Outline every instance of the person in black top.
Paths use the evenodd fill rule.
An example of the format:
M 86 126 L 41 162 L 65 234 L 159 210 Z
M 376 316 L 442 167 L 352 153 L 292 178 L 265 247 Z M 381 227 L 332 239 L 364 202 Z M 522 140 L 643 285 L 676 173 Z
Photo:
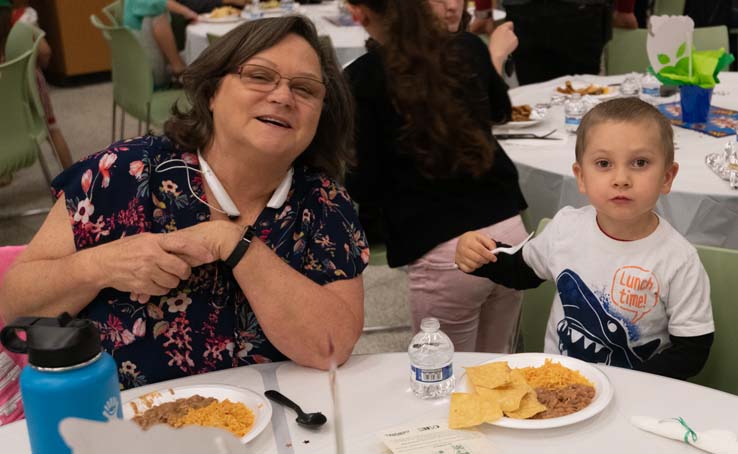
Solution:
M 412 319 L 416 330 L 424 316 L 437 317 L 458 351 L 510 351 L 515 342 L 520 303 L 520 293 L 457 271 L 453 262 L 456 238 L 466 230 L 496 231 L 514 244 L 526 236 L 519 213 L 527 207 L 518 184 L 518 174 L 512 162 L 491 135 L 491 124 L 509 119 L 511 107 L 505 84 L 492 66 L 488 49 L 477 36 L 464 32 L 452 34 L 434 17 L 427 2 L 409 2 L 402 0 L 349 0 L 354 15 L 378 44 L 344 70 L 357 103 L 356 138 L 358 167 L 347 177 L 347 188 L 359 205 L 362 226 L 368 227 L 370 244 L 380 236 L 386 242 L 388 261 L 391 267 L 408 265 Z

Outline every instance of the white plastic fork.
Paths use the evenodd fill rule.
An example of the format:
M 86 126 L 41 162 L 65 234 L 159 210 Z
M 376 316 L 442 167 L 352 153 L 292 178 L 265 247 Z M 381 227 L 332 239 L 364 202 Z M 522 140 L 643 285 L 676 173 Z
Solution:
M 504 253 L 509 255 L 513 255 L 525 245 L 531 238 L 535 232 L 531 232 L 525 240 L 514 246 L 508 247 L 499 247 L 491 250 L 490 252 L 493 254 Z

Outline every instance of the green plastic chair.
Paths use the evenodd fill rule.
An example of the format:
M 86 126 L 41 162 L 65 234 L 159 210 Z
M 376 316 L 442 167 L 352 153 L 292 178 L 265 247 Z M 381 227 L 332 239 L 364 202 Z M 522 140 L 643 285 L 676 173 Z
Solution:
M 683 15 L 685 6 L 686 0 L 655 0 L 652 15 Z
M 691 380 L 696 383 L 738 395 L 738 328 L 738 279 L 736 279 L 736 270 L 738 270 L 738 250 L 734 250 L 707 246 L 696 246 L 701 260 L 709 276 L 711 288 L 711 297 L 715 327 L 715 339 L 707 362 L 701 373 Z
M 31 108 L 28 71 L 35 65 L 35 56 L 42 34 L 36 40 L 31 42 L 26 51 L 20 55 L 15 55 L 20 48 L 17 42 L 11 44 L 13 58 L 0 65 L 0 97 L 3 107 L 0 111 L 0 137 L 2 137 L 2 149 L 0 153 L 0 175 L 7 175 L 32 165 L 38 160 L 40 164 L 46 180 L 50 186 L 51 176 L 42 154 L 40 144 L 49 137 L 44 132 L 39 130 Z M 41 208 L 18 213 L 10 213 L 1 215 L 3 219 L 49 212 L 49 208 Z M 20 35 L 15 35 L 14 40 Z
M 709 50 L 722 48 L 729 52 L 730 48 L 729 34 L 727 26 L 713 26 L 711 27 L 703 27 L 695 28 L 693 38 L 694 47 L 698 50 Z
M 182 90 L 154 90 L 152 70 L 141 45 L 130 29 L 122 26 L 107 26 L 94 14 L 89 17 L 93 25 L 101 31 L 111 50 L 113 90 L 113 103 L 112 140 L 115 141 L 116 108 L 120 106 L 123 112 L 121 116 L 120 127 L 120 137 L 124 138 L 124 127 L 125 113 L 139 120 L 139 135 L 141 122 L 145 122 L 145 131 L 149 131 L 150 125 L 161 126 L 170 118 L 172 106 L 177 103 L 181 110 L 189 107 Z
M 556 291 L 555 282 L 551 281 L 546 281 L 537 288 L 525 290 L 523 298 L 520 325 L 520 333 L 522 334 L 524 351 L 529 352 L 543 352 L 546 327 L 550 310 Z M 550 222 L 550 218 L 543 218 L 539 223 L 536 231 L 536 235 L 540 234 L 548 223 Z
M 649 61 L 646 48 L 647 34 L 647 29 L 641 29 L 629 30 L 614 28 L 612 38 L 606 46 L 605 51 L 605 69 L 607 75 L 611 75 L 624 74 L 634 72 L 644 73 L 647 69 L 649 65 Z
M 123 0 L 117 0 L 110 4 L 109 4 L 102 8 L 102 11 L 109 20 L 112 25 L 123 25 Z

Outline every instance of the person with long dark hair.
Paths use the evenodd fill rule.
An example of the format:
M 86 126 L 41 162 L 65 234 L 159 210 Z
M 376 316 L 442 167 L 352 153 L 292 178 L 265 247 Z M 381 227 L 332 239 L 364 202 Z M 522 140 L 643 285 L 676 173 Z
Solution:
M 491 236 L 502 235 L 512 244 L 527 236 L 519 213 L 527 207 L 518 185 L 518 176 L 513 164 L 491 134 L 491 124 L 509 119 L 511 107 L 505 84 L 493 68 L 487 48 L 479 38 L 466 32 L 449 33 L 446 24 L 436 18 L 427 0 L 409 2 L 405 0 L 348 0 L 354 15 L 374 40 L 368 52 L 346 68 L 345 73 L 350 82 L 357 104 L 356 143 L 358 166 L 347 180 L 349 191 L 358 202 L 362 223 L 370 228 L 370 241 L 385 239 L 389 266 L 408 266 L 412 320 L 415 330 L 425 316 L 437 317 L 459 351 L 509 351 L 514 348 L 521 293 L 464 274 L 456 269 L 453 260 L 457 237 L 466 230 L 479 230 Z

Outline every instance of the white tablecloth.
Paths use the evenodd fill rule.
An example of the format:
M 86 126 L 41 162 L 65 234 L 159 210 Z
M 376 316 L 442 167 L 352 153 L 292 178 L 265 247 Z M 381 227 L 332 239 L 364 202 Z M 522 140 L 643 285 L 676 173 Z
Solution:
M 596 452 L 602 454 L 661 452 L 698 454 L 697 450 L 682 443 L 643 432 L 628 423 L 632 415 L 642 415 L 664 418 L 682 416 L 696 431 L 719 428 L 738 432 L 738 421 L 735 417 L 738 397 L 697 385 L 625 369 L 598 365 L 614 386 L 614 398 L 602 413 L 580 423 L 560 428 L 541 430 L 519 430 L 486 425 L 480 429 L 500 453 L 531 454 L 544 452 L 548 454 Z M 423 400 L 415 398 L 409 387 L 409 361 L 406 353 L 387 354 L 354 356 L 338 371 L 338 388 L 342 414 L 346 454 L 383 454 L 383 445 L 375 435 L 378 431 L 397 426 L 447 418 L 449 399 Z M 267 389 L 277 389 L 293 399 L 307 411 L 322 411 L 330 421 L 318 431 L 305 429 L 296 424 L 294 413 L 275 404 L 271 425 L 248 445 L 252 452 L 263 454 L 330 454 L 334 452 L 332 414 L 327 373 L 286 362 L 244 367 L 195 376 L 125 391 L 122 396 L 124 401 L 157 389 L 182 385 L 219 383 L 247 387 L 257 392 Z M 0 446 L 3 453 L 25 454 L 30 452 L 25 423 L 21 421 L 0 428 Z M 454 367 L 457 375 L 467 366 L 475 365 L 494 358 L 499 355 L 480 353 L 457 353 L 454 358 Z
M 304 15 L 311 19 L 315 25 L 319 34 L 330 36 L 340 65 L 345 65 L 365 53 L 364 45 L 368 35 L 362 26 L 337 26 L 325 19 L 325 17 L 335 17 L 338 13 L 337 1 L 329 1 L 318 4 L 299 5 L 296 12 Z M 221 36 L 244 22 L 240 21 L 220 24 L 201 22 L 186 26 L 186 41 L 183 58 L 187 64 L 192 63 L 208 45 L 207 34 Z
M 693 243 L 738 249 L 738 191 L 730 189 L 728 183 L 718 178 L 703 162 L 708 153 L 721 152 L 728 140 L 735 140 L 735 136 L 716 138 L 684 128 L 674 127 L 677 148 L 675 156 L 680 168 L 670 194 L 662 196 L 656 210 Z M 543 217 L 551 217 L 562 207 L 569 205 L 579 207 L 587 204 L 587 199 L 578 191 L 571 167 L 574 160 L 574 135 L 566 135 L 566 140 L 558 141 L 545 140 L 535 141 L 506 140 L 502 145 L 517 167 L 520 174 L 520 184 L 529 205 L 530 218 L 534 223 Z M 539 103 L 549 101 L 557 86 L 562 86 L 566 80 L 582 78 L 600 85 L 619 83 L 624 76 L 599 77 L 593 76 L 569 76 L 538 84 L 523 86 L 510 90 L 510 96 L 514 105 Z M 721 84 L 715 88 L 711 105 L 738 110 L 738 73 L 720 73 Z M 544 121 L 534 127 L 512 131 L 503 126 L 495 127 L 495 132 L 547 132 L 555 128 L 560 132 L 564 130 L 563 106 L 553 106 Z M 671 98 L 663 98 L 662 102 L 672 102 L 678 100 L 678 95 Z

